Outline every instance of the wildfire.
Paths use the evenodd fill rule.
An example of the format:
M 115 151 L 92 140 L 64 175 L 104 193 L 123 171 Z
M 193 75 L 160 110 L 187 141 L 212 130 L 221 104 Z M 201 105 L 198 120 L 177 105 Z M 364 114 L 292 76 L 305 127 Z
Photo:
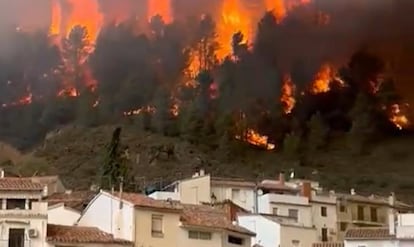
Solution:
M 87 29 L 90 40 L 93 43 L 96 39 L 100 31 L 103 20 L 103 16 L 100 12 L 99 7 L 98 0 L 90 0 L 86 1 L 82 0 L 66 0 L 69 6 L 69 11 L 62 6 L 62 1 L 54 0 L 52 4 L 51 22 L 49 30 L 49 34 L 53 36 L 67 37 L 73 28 L 78 25 L 85 27 Z
M 268 142 L 268 136 L 262 135 L 260 134 L 256 131 L 252 129 L 247 129 L 246 134 L 245 132 L 244 138 L 239 137 L 241 136 L 236 136 L 236 139 L 245 141 L 255 146 L 261 147 L 266 149 L 268 150 L 272 150 L 276 148 L 276 145 Z
M 74 97 L 78 97 L 80 94 L 76 88 L 72 87 L 71 88 L 61 89 L 63 90 L 59 91 L 58 96 L 63 96 Z
M 314 94 L 326 93 L 327 92 L 331 89 L 331 83 L 336 77 L 335 75 L 336 73 L 332 66 L 327 63 L 322 65 L 316 75 L 310 89 L 311 93 Z
M 403 112 L 402 107 L 398 104 L 393 104 L 391 107 L 390 121 L 399 129 L 401 130 L 408 126 L 410 123 L 408 118 Z
M 12 103 L 8 104 L 5 103 L 1 105 L 4 108 L 12 106 L 27 105 L 31 104 L 32 102 L 33 97 L 32 93 L 27 94 L 29 95 L 23 97 L 17 101 Z
M 240 0 L 226 0 L 222 1 L 221 14 L 221 18 L 217 25 L 218 36 L 217 40 L 220 46 L 220 48 L 217 54 L 218 58 L 222 59 L 231 54 L 232 50 L 232 38 L 235 33 L 240 32 L 244 35 L 244 43 L 247 43 L 251 35 L 251 22 L 250 18 L 249 13 L 243 10 L 241 5 Z
M 290 75 L 286 75 L 284 78 L 282 87 L 281 92 L 282 94 L 280 100 L 283 106 L 283 107 L 285 114 L 290 114 L 292 111 L 296 103 L 295 96 L 296 87 L 292 81 Z
M 145 107 L 141 107 L 141 108 L 129 111 L 123 113 L 124 116 L 128 116 L 139 115 L 142 113 L 147 113 L 152 114 L 156 112 L 156 108 L 152 106 L 143 106 Z
M 298 6 L 310 3 L 311 0 L 265 0 L 265 6 L 267 11 L 272 11 L 278 22 L 279 23 L 281 23 L 287 15 L 290 10 Z
M 148 0 L 147 18 L 150 21 L 152 17 L 157 16 L 155 15 L 160 15 L 165 23 L 169 23 L 173 21 L 172 13 L 171 0 Z

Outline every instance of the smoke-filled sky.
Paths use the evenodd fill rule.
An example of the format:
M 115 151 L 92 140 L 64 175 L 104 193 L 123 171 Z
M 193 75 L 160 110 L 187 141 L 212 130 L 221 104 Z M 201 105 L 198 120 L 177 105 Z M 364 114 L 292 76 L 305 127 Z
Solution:
M 397 85 L 401 92 L 404 92 L 406 98 L 411 99 L 410 95 L 414 95 L 414 87 L 412 83 L 414 76 L 410 70 L 414 64 L 414 19 L 412 15 L 414 4 L 414 0 L 311 0 L 311 4 L 291 11 L 284 24 L 280 28 L 280 38 L 274 41 L 280 43 L 280 57 L 286 59 L 287 64 L 300 57 L 312 60 L 328 60 L 338 63 L 345 63 L 350 54 L 360 47 L 367 47 L 384 57 L 392 72 L 396 74 Z M 48 30 L 52 17 L 52 0 L 1 0 L 0 5 L 0 34 L 2 38 L 7 36 L 7 28 L 13 25 L 18 26 L 25 30 L 31 31 L 39 29 Z M 115 20 L 121 17 L 133 15 L 139 19 L 146 20 L 146 14 L 147 0 L 99 0 L 99 11 L 103 17 L 103 22 Z M 220 8 L 223 0 L 171 0 L 173 17 L 178 18 L 205 13 L 209 13 L 217 18 L 221 17 Z M 251 20 L 253 29 L 257 20 L 264 12 L 264 0 L 238 0 L 244 11 L 251 16 L 242 16 Z M 315 25 L 319 14 L 329 14 L 329 24 L 320 26 Z M 94 0 L 59 0 L 63 2 L 82 2 L 85 6 Z M 62 9 L 63 13 L 70 14 L 71 10 L 70 4 Z M 302 1 L 300 0 L 284 0 L 287 1 Z

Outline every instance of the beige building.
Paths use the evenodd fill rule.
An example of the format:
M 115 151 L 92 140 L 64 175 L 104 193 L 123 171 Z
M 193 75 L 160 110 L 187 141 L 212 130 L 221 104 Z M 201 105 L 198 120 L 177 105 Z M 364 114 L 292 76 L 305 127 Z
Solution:
M 189 205 L 171 201 L 167 201 L 155 200 L 144 195 L 132 193 L 110 193 L 102 191 L 92 200 L 84 212 L 78 223 L 80 226 L 91 226 L 96 227 L 119 238 L 134 242 L 136 247 L 189 247 L 200 246 L 219 247 L 242 246 L 249 247 L 251 242 L 250 240 L 254 233 L 236 225 L 231 221 L 224 211 L 211 206 L 201 205 Z
M 178 191 L 180 200 L 182 203 L 191 204 L 197 204 L 226 201 L 224 200 L 230 200 L 239 206 L 249 211 L 254 212 L 256 207 L 256 185 L 254 182 L 241 179 L 231 178 L 223 178 L 213 177 L 205 173 L 203 170 L 195 174 L 192 178 L 181 180 L 178 184 Z
M 388 198 L 371 195 L 371 196 L 357 195 L 353 189 L 350 194 L 337 194 L 338 201 L 337 208 L 339 236 L 342 240 L 344 237 L 347 229 L 362 227 L 381 227 L 388 226 L 389 222 L 388 221 L 390 212 L 395 210 L 396 212 L 405 213 L 410 211 L 414 208 L 412 206 L 399 201 L 396 201 L 394 195 L 393 195 Z

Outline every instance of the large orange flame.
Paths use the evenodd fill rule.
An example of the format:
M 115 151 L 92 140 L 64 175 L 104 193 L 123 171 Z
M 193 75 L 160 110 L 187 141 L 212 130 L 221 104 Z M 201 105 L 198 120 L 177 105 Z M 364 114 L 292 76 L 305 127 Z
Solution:
M 232 38 L 235 33 L 240 32 L 244 35 L 244 43 L 247 43 L 250 38 L 251 34 L 251 22 L 250 17 L 248 12 L 243 9 L 240 0 L 226 0 L 222 1 L 221 14 L 221 18 L 219 22 L 217 27 L 218 37 L 218 41 L 220 48 L 217 53 L 218 58 L 222 59 L 231 54 L 232 50 Z
M 169 23 L 173 21 L 172 13 L 171 0 L 148 0 L 148 9 L 147 16 L 148 20 L 151 20 L 151 18 L 157 15 L 160 15 L 165 23 Z
M 393 104 L 391 107 L 390 121 L 399 129 L 401 130 L 409 126 L 410 124 L 409 120 L 407 116 L 402 109 L 403 108 L 401 105 L 397 104 Z
M 52 4 L 51 23 L 49 30 L 50 35 L 60 36 L 63 37 L 67 37 L 73 28 L 78 25 L 85 27 L 87 29 L 90 40 L 93 43 L 96 39 L 100 31 L 103 20 L 103 16 L 100 11 L 99 8 L 98 0 L 65 0 L 69 7 L 64 9 L 62 2 L 64 0 L 53 0 Z
M 240 137 L 241 136 L 236 136 L 236 139 L 245 141 L 252 145 L 259 147 L 264 148 L 268 150 L 272 150 L 276 148 L 276 145 L 268 142 L 268 136 L 262 135 L 256 131 L 252 129 L 247 129 L 246 134 L 245 132 L 244 138 Z

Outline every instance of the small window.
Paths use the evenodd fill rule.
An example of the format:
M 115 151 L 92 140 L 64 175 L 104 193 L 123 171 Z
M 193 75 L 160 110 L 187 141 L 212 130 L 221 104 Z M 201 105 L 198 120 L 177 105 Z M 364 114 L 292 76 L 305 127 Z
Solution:
M 243 245 L 243 239 L 239 237 L 229 235 L 228 238 L 228 243 L 234 244 L 237 245 Z
M 327 207 L 323 206 L 321 208 L 321 216 L 323 217 L 327 217 Z
M 343 222 L 341 222 L 340 225 L 340 230 L 344 232 L 345 230 L 346 232 L 347 227 L 347 223 Z
M 373 222 L 377 222 L 378 220 L 377 208 L 373 207 L 371 207 L 370 210 L 371 221 Z
M 278 208 L 274 207 L 272 211 L 273 211 L 273 215 L 278 215 Z
M 152 227 L 151 229 L 153 238 L 154 237 L 163 237 L 163 217 L 160 215 L 152 215 Z
M 322 238 L 322 242 L 327 242 L 328 240 L 328 229 L 326 228 L 322 228 L 321 231 Z
M 359 221 L 363 221 L 364 219 L 364 207 L 362 206 L 358 206 L 357 211 L 357 216 Z
M 340 212 L 346 212 L 346 208 L 345 205 L 340 205 Z
M 296 221 L 298 220 L 298 210 L 296 209 L 289 209 L 288 212 L 288 216 L 297 220 Z
M 194 231 L 189 231 L 188 234 L 188 238 L 193 239 L 207 240 L 211 240 L 212 238 L 212 234 L 210 232 Z

